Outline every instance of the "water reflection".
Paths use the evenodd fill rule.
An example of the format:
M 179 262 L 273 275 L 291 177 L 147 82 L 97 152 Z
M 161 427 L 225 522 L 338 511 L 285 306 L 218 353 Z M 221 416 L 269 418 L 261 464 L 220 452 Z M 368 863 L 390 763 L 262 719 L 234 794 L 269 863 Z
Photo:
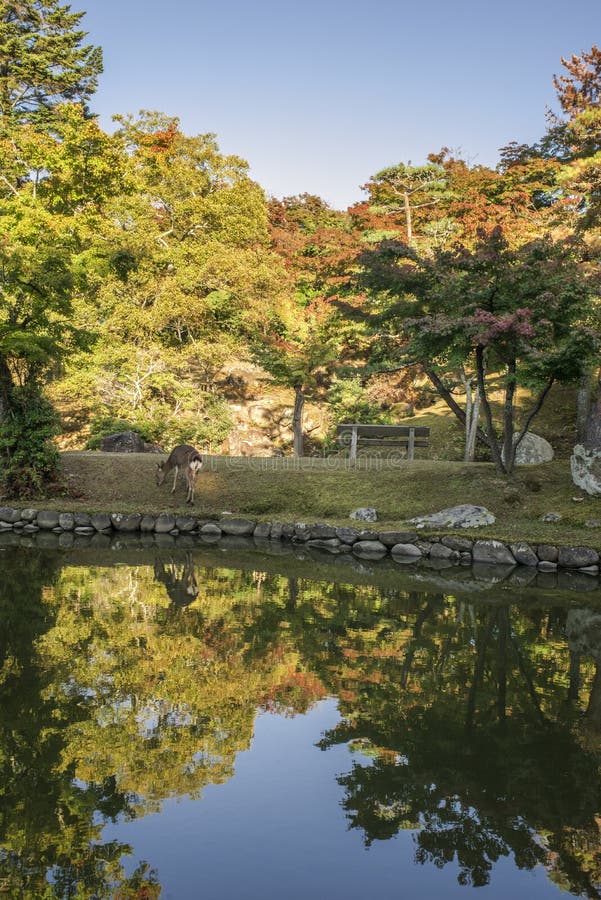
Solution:
M 15 550 L 0 555 L 0 784 L 0 895 L 28 898 L 52 897 L 149 898 L 161 896 L 160 875 L 123 840 L 103 838 L 104 823 L 129 822 L 161 809 L 167 798 L 201 797 L 207 785 L 226 784 L 234 774 L 237 755 L 251 747 L 257 710 L 294 718 L 328 695 L 338 697 L 341 721 L 321 734 L 320 749 L 348 745 L 354 753 L 337 777 L 348 825 L 369 846 L 380 845 L 404 831 L 413 835 L 416 853 L 402 865 L 433 864 L 464 885 L 483 886 L 496 879 L 495 862 L 506 856 L 521 871 L 544 865 L 550 882 L 571 894 L 601 897 L 601 613 L 590 607 L 556 602 L 523 593 L 513 605 L 495 594 L 486 603 L 452 589 L 426 592 L 367 577 L 359 584 L 309 580 L 284 562 L 281 572 L 259 564 L 228 568 L 224 554 L 208 557 L 197 550 L 151 549 L 124 563 L 118 553 L 85 564 L 75 555 Z

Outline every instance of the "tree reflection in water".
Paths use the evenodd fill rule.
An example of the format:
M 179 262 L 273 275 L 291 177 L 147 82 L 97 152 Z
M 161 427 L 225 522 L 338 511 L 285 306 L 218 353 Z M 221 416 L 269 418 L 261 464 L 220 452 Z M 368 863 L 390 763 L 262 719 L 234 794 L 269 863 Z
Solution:
M 469 603 L 452 595 L 416 593 L 391 587 L 312 582 L 299 577 L 200 565 L 191 553 L 165 556 L 157 553 L 138 566 L 78 567 L 52 554 L 6 554 L 0 558 L 1 671 L 0 774 L 4 791 L 0 807 L 0 893 L 26 898 L 93 896 L 102 898 L 159 897 L 159 878 L 144 860 L 127 876 L 122 861 L 132 850 L 121 842 L 102 842 L 103 822 L 132 819 L 159 809 L 167 797 L 200 796 L 205 785 L 226 782 L 233 774 L 237 753 L 249 748 L 258 708 L 295 716 L 329 693 L 338 696 L 342 720 L 320 743 L 321 748 L 348 742 L 359 751 L 350 771 L 339 776 L 347 818 L 368 845 L 411 828 L 418 862 L 442 866 L 455 859 L 462 884 L 486 885 L 496 860 L 510 855 L 523 870 L 542 864 L 560 887 L 591 897 L 600 897 L 601 857 L 599 848 L 601 696 L 599 621 L 591 611 Z

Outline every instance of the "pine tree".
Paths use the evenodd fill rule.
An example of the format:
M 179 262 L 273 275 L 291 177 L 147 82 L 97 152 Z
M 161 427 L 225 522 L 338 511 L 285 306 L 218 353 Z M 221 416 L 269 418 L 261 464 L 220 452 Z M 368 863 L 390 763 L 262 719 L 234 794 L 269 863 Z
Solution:
M 12 126 L 26 124 L 48 127 L 51 123 L 53 110 L 58 104 L 66 102 L 81 102 L 85 105 L 96 89 L 98 76 L 102 71 L 102 52 L 100 48 L 82 44 L 87 33 L 79 28 L 84 12 L 71 12 L 69 5 L 61 5 L 58 0 L 30 0 L 26 2 L 0 0 L 0 117 L 5 133 Z

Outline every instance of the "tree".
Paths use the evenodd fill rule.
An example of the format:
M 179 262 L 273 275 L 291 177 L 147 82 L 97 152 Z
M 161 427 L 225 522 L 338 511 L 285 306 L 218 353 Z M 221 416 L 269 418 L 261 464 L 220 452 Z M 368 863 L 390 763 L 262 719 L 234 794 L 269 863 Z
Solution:
M 411 246 L 414 236 L 415 213 L 423 220 L 424 216 L 421 211 L 441 203 L 446 187 L 445 171 L 439 164 L 431 163 L 424 166 L 417 167 L 401 163 L 382 170 L 375 174 L 364 188 L 369 192 L 371 205 L 391 213 L 401 213 L 404 217 L 407 243 Z
M 83 44 L 86 33 L 78 27 L 85 13 L 72 12 L 69 5 L 61 5 L 59 0 L 9 0 L 0 3 L 0 117 L 2 133 L 6 134 L 17 125 L 32 124 L 43 131 L 51 128 L 56 107 L 66 101 L 86 104 L 96 89 L 98 76 L 102 71 L 102 52 L 99 48 Z
M 379 299 L 380 314 L 377 321 L 402 339 L 398 357 L 407 362 L 422 362 L 427 372 L 454 370 L 462 364 L 476 373 L 486 425 L 485 430 L 494 463 L 500 472 L 512 472 L 516 450 L 554 383 L 576 381 L 598 346 L 597 335 L 584 323 L 590 310 L 591 287 L 581 266 L 583 250 L 575 241 L 554 242 L 548 238 L 526 243 L 515 250 L 509 247 L 500 227 L 489 233 L 481 232 L 479 241 L 473 250 L 460 245 L 449 251 L 437 250 L 431 256 L 421 255 L 404 245 L 389 241 L 364 256 L 364 280 Z M 519 386 L 533 392 L 532 406 L 516 431 L 516 392 Z M 457 406 L 442 388 L 438 378 L 431 379 L 456 414 Z M 501 390 L 503 397 L 499 413 L 490 399 L 493 390 Z

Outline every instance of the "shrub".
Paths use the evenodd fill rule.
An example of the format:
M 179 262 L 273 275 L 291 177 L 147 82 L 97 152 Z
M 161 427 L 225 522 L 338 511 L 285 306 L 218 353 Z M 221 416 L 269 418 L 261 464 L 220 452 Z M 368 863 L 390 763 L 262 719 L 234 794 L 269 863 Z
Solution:
M 52 440 L 60 431 L 59 416 L 34 382 L 13 389 L 10 400 L 10 409 L 6 418 L 0 425 L 0 452 L 5 462 L 0 478 L 4 490 L 14 497 L 30 497 L 53 483 L 58 483 L 60 476 L 59 453 Z

